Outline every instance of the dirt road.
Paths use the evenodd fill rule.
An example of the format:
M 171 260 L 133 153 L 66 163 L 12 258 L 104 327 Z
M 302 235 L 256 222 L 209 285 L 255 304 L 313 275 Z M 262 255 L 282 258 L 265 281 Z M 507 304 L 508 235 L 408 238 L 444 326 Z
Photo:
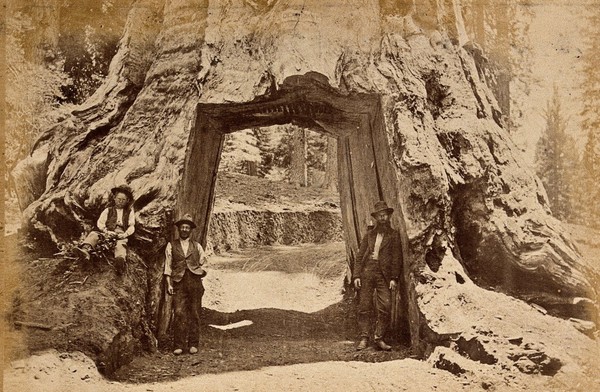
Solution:
M 148 382 L 177 379 L 194 375 L 256 369 L 260 367 L 329 361 L 345 361 L 356 360 L 372 362 L 386 361 L 407 357 L 407 349 L 399 345 L 390 353 L 370 349 L 360 353 L 355 350 L 356 331 L 352 296 L 344 297 L 342 292 L 345 269 L 344 243 L 303 245 L 294 247 L 265 247 L 252 249 L 211 259 L 209 273 L 205 281 L 204 314 L 199 355 L 174 356 L 168 351 L 135 359 L 132 363 L 121 368 L 114 376 L 115 380 L 133 382 Z

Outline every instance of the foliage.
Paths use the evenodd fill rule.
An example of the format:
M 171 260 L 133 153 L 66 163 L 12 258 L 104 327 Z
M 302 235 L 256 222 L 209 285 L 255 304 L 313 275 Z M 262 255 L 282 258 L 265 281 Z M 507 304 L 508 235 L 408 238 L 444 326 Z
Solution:
M 578 155 L 573 138 L 567 134 L 566 129 L 567 122 L 563 113 L 558 90 L 555 86 L 553 96 L 548 102 L 545 114 L 546 126 L 545 130 L 537 145 L 536 156 L 536 170 L 546 190 L 550 204 L 551 209 L 556 217 L 563 220 L 573 220 L 575 216 L 574 204 L 576 189 L 576 179 L 578 172 Z
M 512 75 L 510 82 L 510 104 L 509 129 L 514 130 L 522 125 L 523 111 L 523 107 L 530 94 L 532 86 L 540 82 L 532 75 L 533 59 L 529 28 L 533 17 L 533 13 L 529 3 L 522 1 L 515 1 L 512 6 L 512 10 L 509 19 L 510 26 L 509 31 L 510 50 L 509 54 L 510 68 Z
M 15 0 L 7 9 L 6 28 L 6 61 L 7 65 L 6 92 L 7 111 L 6 122 L 6 137 L 7 143 L 5 163 L 7 173 L 28 153 L 33 143 L 41 132 L 64 118 L 69 107 L 66 103 L 81 103 L 101 84 L 107 72 L 110 61 L 116 50 L 127 12 L 133 0 L 106 0 L 94 2 L 85 2 L 66 0 L 57 3 L 47 2 L 33 5 L 26 1 Z M 56 6 L 57 12 L 45 12 Z
M 591 226 L 600 227 L 600 69 L 598 65 L 600 61 L 600 7 L 593 7 L 586 16 L 587 22 L 583 34 L 585 38 L 585 48 L 582 58 L 584 63 L 583 72 L 584 77 L 582 87 L 583 108 L 581 113 L 582 119 L 582 128 L 586 135 L 586 144 L 583 153 L 579 185 L 580 212 L 582 222 Z
M 34 140 L 41 131 L 60 120 L 64 114 L 58 101 L 65 98 L 60 89 L 70 82 L 70 78 L 63 70 L 63 62 L 57 62 L 46 64 L 38 64 L 26 59 L 23 44 L 24 35 L 32 29 L 31 20 L 26 16 L 20 13 L 15 13 L 7 17 L 6 53 L 7 61 L 6 96 L 7 107 L 6 130 L 7 145 L 5 164 L 10 171 L 17 161 L 28 154 Z
M 243 172 L 247 171 L 249 161 L 250 162 L 258 163 L 262 162 L 261 151 L 258 146 L 259 142 L 255 131 L 251 129 L 247 129 L 226 135 L 221 156 L 221 167 L 224 171 L 235 172 Z
M 117 49 L 117 37 L 104 37 L 100 35 L 96 29 L 88 25 L 83 30 L 83 34 L 79 35 L 68 34 L 63 36 L 59 41 L 59 48 L 60 52 L 65 59 L 64 63 L 65 70 L 71 77 L 72 83 L 64 87 L 63 90 L 66 102 L 79 104 L 83 102 L 100 86 L 108 71 L 109 64 Z
M 275 166 L 289 171 L 291 163 L 292 151 L 294 147 L 293 138 L 294 131 L 300 128 L 293 125 L 284 125 L 274 131 L 281 134 L 275 137 L 278 142 L 273 150 L 273 162 Z M 326 136 L 322 133 L 308 130 L 307 135 L 306 163 L 310 173 L 317 171 L 322 171 L 325 169 L 326 157 Z M 309 177 L 309 183 L 312 183 L 311 179 Z
M 92 249 L 90 253 L 94 258 L 102 260 L 106 260 L 110 265 L 110 260 L 113 258 L 117 241 L 116 237 L 110 237 L 102 236 L 100 240 L 96 246 Z
M 600 141 L 598 138 L 598 130 L 589 129 L 588 131 L 586 144 L 584 150 L 580 170 L 577 199 L 579 200 L 579 219 L 582 223 L 592 227 L 600 228 Z
M 284 173 L 284 179 L 289 180 L 292 153 L 294 147 L 293 138 L 294 132 L 302 128 L 290 124 L 286 124 L 261 128 L 249 129 L 226 135 L 222 153 L 220 170 L 248 174 L 248 163 L 253 162 L 258 165 L 256 175 L 267 176 L 280 179 L 280 173 Z M 327 158 L 327 137 L 323 133 L 307 130 L 307 148 L 306 159 L 309 176 L 324 171 Z M 315 183 L 314 179 L 309 178 L 309 183 Z
M 273 149 L 273 161 L 275 166 L 282 168 L 287 170 L 291 164 L 292 148 L 292 139 L 294 128 L 294 126 L 287 124 L 289 125 L 285 125 L 274 127 L 272 127 L 276 135 L 274 139 L 277 139 L 276 144 Z
M 593 7 L 587 16 L 587 20 L 586 27 L 583 32 L 585 39 L 585 49 L 582 58 L 584 64 L 583 69 L 583 73 L 584 79 L 582 84 L 583 96 L 583 108 L 581 114 L 583 118 L 582 123 L 584 130 L 600 130 L 600 67 L 598 67 L 600 60 L 600 7 Z
M 260 128 L 254 128 L 253 131 L 256 137 L 257 141 L 257 146 L 260 152 L 261 159 L 257 174 L 262 177 L 269 173 L 273 167 L 274 162 L 273 153 L 273 132 L 268 129 Z
M 67 102 L 79 104 L 92 94 L 100 85 L 106 76 L 110 62 L 116 52 L 126 17 L 126 13 L 130 6 L 132 0 L 107 0 L 91 2 L 84 2 L 72 0 L 63 0 L 61 7 L 61 34 L 58 40 L 58 51 L 63 58 L 65 71 L 71 76 L 72 83 L 62 89 Z
M 533 15 L 531 4 L 524 0 L 509 0 L 500 2 L 489 0 L 466 0 L 461 3 L 467 32 L 471 40 L 476 46 L 479 53 L 478 63 L 481 75 L 490 86 L 504 113 L 508 129 L 515 129 L 520 126 L 523 115 L 523 107 L 532 86 L 537 83 L 532 74 L 532 60 L 531 43 L 529 37 L 529 29 Z
M 327 136 L 324 134 L 319 132 L 309 131 L 307 141 L 308 145 L 307 154 L 307 163 L 309 167 L 321 171 L 325 170 L 325 166 L 327 158 Z

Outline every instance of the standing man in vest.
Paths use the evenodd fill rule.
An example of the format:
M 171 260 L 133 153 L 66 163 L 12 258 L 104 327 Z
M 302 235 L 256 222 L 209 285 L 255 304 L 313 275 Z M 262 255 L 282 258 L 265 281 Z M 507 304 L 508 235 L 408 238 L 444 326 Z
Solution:
M 202 267 L 205 262 L 205 254 L 201 245 L 197 242 L 190 239 L 191 232 L 196 226 L 190 214 L 185 214 L 183 218 L 174 223 L 179 233 L 179 239 L 168 243 L 165 252 L 165 267 L 164 272 L 167 284 L 167 293 L 173 296 L 174 308 L 173 331 L 174 337 L 175 355 L 180 355 L 188 346 L 190 355 L 198 352 L 200 333 L 200 321 L 202 305 L 202 298 L 204 291 L 202 280 L 206 273 Z
M 374 336 L 375 344 L 379 349 L 389 351 L 392 347 L 385 343 L 383 339 L 390 322 L 392 293 L 397 287 L 401 272 L 402 248 L 399 232 L 391 228 L 390 217 L 394 210 L 383 201 L 379 201 L 375 205 L 372 215 L 376 222 L 375 227 L 364 236 L 361 242 L 354 270 L 354 285 L 359 292 L 358 315 L 358 323 L 360 331 L 360 341 L 356 349 L 361 350 L 367 348 L 370 328 L 370 316 L 373 305 L 373 294 L 375 291 L 375 306 L 377 314 Z
M 115 205 L 104 209 L 97 221 L 97 226 L 99 230 L 90 232 L 84 240 L 81 246 L 75 249 L 79 256 L 87 261 L 90 261 L 90 251 L 104 238 L 116 240 L 114 252 L 115 261 L 117 272 L 122 273 L 126 265 L 127 247 L 128 238 L 135 232 L 135 213 L 130 204 L 133 200 L 133 193 L 130 187 L 126 185 L 116 186 L 111 191 Z

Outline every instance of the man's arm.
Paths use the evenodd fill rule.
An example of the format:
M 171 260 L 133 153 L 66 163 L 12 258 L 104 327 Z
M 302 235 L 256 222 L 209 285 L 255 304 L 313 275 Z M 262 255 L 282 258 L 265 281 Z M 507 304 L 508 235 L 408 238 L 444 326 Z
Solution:
M 367 252 L 369 247 L 368 240 L 368 234 L 366 234 L 362 239 L 360 245 L 360 246 L 355 263 L 353 274 L 356 277 L 360 277 L 361 274 L 363 269 L 363 261 Z
M 106 233 L 107 232 L 106 223 L 108 215 L 108 208 L 107 208 L 105 209 L 104 209 L 100 215 L 100 216 L 97 221 L 97 226 L 100 231 L 104 233 Z
M 366 234 L 361 241 L 360 246 L 357 257 L 355 261 L 354 267 L 352 272 L 353 276 L 354 284 L 357 289 L 361 287 L 361 282 L 360 278 L 364 265 L 364 258 L 367 252 L 369 247 L 368 242 L 368 234 Z
M 135 231 L 135 212 L 133 208 L 131 208 L 129 213 L 128 222 L 128 226 L 127 230 L 123 233 L 123 238 L 126 238 L 132 235 Z
M 170 296 L 171 295 L 173 294 L 173 290 L 171 274 L 172 272 L 172 247 L 170 242 L 166 245 L 165 252 L 165 261 L 164 274 L 166 278 L 167 286 L 167 292 Z
M 201 266 L 205 264 L 207 260 L 206 255 L 201 244 L 198 242 L 196 242 L 198 251 L 200 256 L 200 264 Z
M 402 244 L 399 231 L 395 231 L 394 235 L 392 239 L 392 278 L 398 282 L 401 277 L 400 275 L 402 270 L 403 260 L 402 248 Z

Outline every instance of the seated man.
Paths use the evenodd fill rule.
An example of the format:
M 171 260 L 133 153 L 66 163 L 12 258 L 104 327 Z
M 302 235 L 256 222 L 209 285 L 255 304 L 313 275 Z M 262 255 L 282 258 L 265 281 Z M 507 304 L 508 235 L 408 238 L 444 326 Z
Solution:
M 111 191 L 114 202 L 114 206 L 110 206 L 103 210 L 97 222 L 97 227 L 100 231 L 93 231 L 88 234 L 80 247 L 75 248 L 76 253 L 78 253 L 79 257 L 87 261 L 90 261 L 90 253 L 98 244 L 101 240 L 115 240 L 115 245 L 114 254 L 117 271 L 122 272 L 125 267 L 128 238 L 135 232 L 135 213 L 133 209 L 130 205 L 133 200 L 133 193 L 129 186 L 125 185 L 115 187 Z

